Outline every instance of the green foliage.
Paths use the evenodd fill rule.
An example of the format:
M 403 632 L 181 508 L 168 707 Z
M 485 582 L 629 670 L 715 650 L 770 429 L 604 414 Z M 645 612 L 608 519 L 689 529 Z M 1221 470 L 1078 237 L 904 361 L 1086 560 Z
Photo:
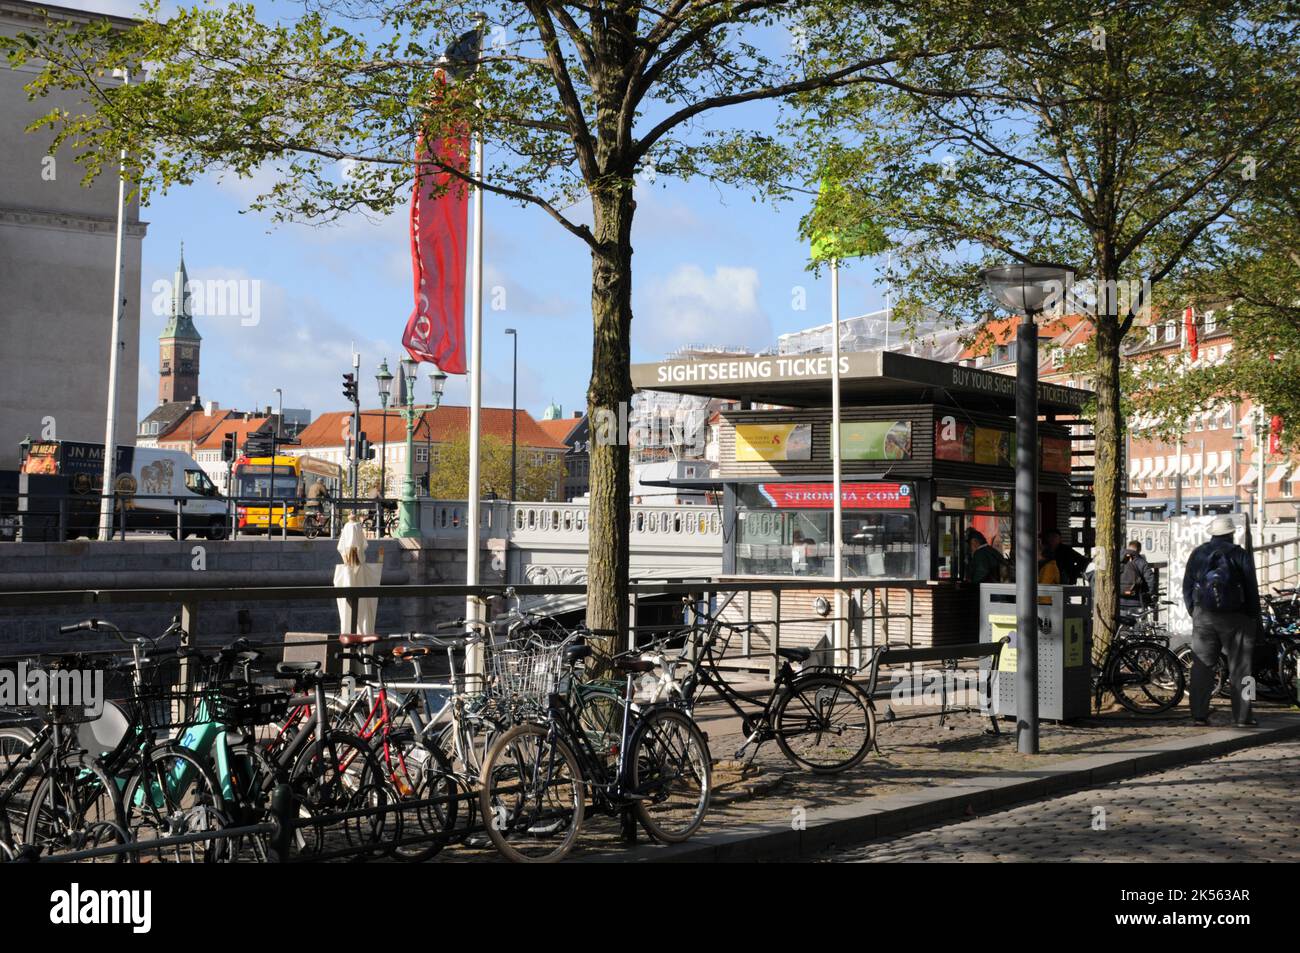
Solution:
M 437 445 L 435 462 L 430 477 L 430 496 L 441 499 L 466 499 L 468 486 L 469 434 L 462 434 L 454 440 Z M 563 459 L 557 456 L 542 463 L 533 462 L 533 451 L 520 445 L 518 452 L 517 487 L 519 501 L 557 500 L 565 473 Z M 511 447 L 509 442 L 487 433 L 480 437 L 479 480 L 484 494 L 493 493 L 504 500 L 510 496 Z
M 1193 304 L 1199 312 L 1215 307 L 1218 321 L 1229 325 L 1234 345 L 1230 353 L 1216 362 L 1191 363 L 1185 353 L 1170 361 L 1145 361 L 1135 373 L 1135 404 L 1144 412 L 1162 419 L 1156 431 L 1170 437 L 1182 431 L 1181 421 L 1227 402 L 1248 401 L 1284 418 L 1283 443 L 1289 450 L 1300 446 L 1300 292 L 1300 185 L 1296 184 L 1297 169 L 1282 167 L 1261 185 L 1261 195 L 1233 218 L 1237 241 L 1208 247 L 1192 269 L 1163 296 L 1169 314 L 1179 313 L 1180 305 Z

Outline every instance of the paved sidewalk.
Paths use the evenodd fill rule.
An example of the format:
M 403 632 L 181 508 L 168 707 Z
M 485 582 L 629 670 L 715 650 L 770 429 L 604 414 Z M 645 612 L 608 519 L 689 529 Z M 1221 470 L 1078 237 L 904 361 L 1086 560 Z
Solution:
M 1300 860 L 1296 796 L 1300 788 L 1300 741 L 1247 749 L 1219 758 L 1075 793 L 914 834 L 825 852 L 817 859 L 839 862 L 1041 862 L 1045 861 L 1194 862 L 1208 861 L 1263 862 Z

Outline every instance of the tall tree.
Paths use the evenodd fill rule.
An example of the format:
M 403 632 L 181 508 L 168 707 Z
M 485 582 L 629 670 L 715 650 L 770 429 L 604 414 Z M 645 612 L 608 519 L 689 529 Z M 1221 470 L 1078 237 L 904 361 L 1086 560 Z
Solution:
M 49 113 L 56 140 L 76 143 L 90 177 L 111 168 L 122 148 L 143 195 L 214 170 L 247 176 L 267 164 L 278 173 L 274 186 L 254 204 L 283 218 L 322 221 L 350 211 L 388 212 L 409 193 L 414 136 L 474 128 L 485 135 L 491 158 L 480 182 L 456 167 L 447 170 L 493 194 L 539 208 L 590 251 L 593 346 L 587 409 L 593 422 L 608 418 L 629 402 L 634 176 L 652 167 L 657 181 L 706 175 L 727 183 L 772 189 L 787 166 L 766 161 L 769 136 L 751 129 L 729 130 L 713 118 L 722 110 L 833 86 L 888 79 L 887 66 L 900 58 L 939 57 L 967 40 L 951 35 L 935 47 L 924 29 L 908 33 L 905 50 L 881 27 L 910 6 L 898 0 L 867 4 L 835 0 L 667 0 L 660 4 L 625 0 L 530 0 L 478 3 L 461 0 L 328 0 L 292 23 L 264 24 L 250 4 L 183 10 L 165 21 L 153 0 L 142 24 L 125 32 L 58 24 L 9 46 L 13 62 L 42 64 L 29 88 L 36 96 L 56 86 L 82 89 L 93 107 L 83 114 Z M 628 569 L 629 470 L 626 444 L 597 442 L 592 446 L 588 621 L 593 627 L 618 628 L 625 619 Z M 444 91 L 437 77 L 438 53 L 478 15 L 485 14 L 488 52 L 477 71 Z M 107 81 L 112 68 L 150 63 L 148 76 L 124 89 Z
M 1258 175 L 1297 147 L 1297 26 L 1272 3 L 1247 0 L 1055 0 L 921 3 L 912 12 L 915 28 L 932 30 L 930 42 L 942 44 L 959 35 L 976 47 L 967 55 L 899 64 L 886 88 L 876 86 L 807 97 L 798 119 L 820 151 L 819 166 L 856 198 L 806 221 L 807 229 L 835 227 L 833 209 L 878 222 L 897 247 L 893 277 L 916 303 L 945 309 L 956 318 L 976 320 L 990 313 L 977 270 L 996 261 L 1057 261 L 1075 268 L 1080 280 L 1066 306 L 1087 315 L 1092 325 L 1097 583 L 1094 631 L 1100 646 L 1113 630 L 1117 604 L 1116 558 L 1122 526 L 1120 456 L 1125 428 L 1120 391 L 1120 345 L 1150 300 L 1150 289 L 1174 274 L 1196 245 L 1231 241 L 1229 214 L 1250 201 Z

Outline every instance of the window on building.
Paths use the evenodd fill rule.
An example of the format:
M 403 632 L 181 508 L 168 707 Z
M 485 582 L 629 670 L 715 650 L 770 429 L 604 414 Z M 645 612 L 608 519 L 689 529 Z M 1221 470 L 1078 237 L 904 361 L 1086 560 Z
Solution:
M 1203 316 L 1204 331 L 1207 335 L 1215 330 L 1217 325 L 1216 312 L 1212 309 L 1206 311 Z
M 1174 342 L 1178 340 L 1178 329 L 1177 322 L 1166 322 L 1165 329 L 1165 342 Z
M 1159 334 L 1159 328 L 1155 323 L 1147 327 L 1148 344 L 1153 345 L 1158 344 Z
M 428 447 L 417 446 L 415 449 L 415 459 L 417 463 L 427 463 L 429 459 L 429 451 Z

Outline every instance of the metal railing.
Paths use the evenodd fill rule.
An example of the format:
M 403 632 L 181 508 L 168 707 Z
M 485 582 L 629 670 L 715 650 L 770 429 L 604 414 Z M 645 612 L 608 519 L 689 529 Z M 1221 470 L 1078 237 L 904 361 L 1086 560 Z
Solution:
M 834 654 L 838 663 L 862 667 L 870 651 L 886 641 L 911 646 L 915 591 L 929 587 L 929 582 L 910 580 L 835 581 L 824 579 L 742 581 L 693 578 L 661 580 L 636 580 L 629 585 L 628 623 L 623 627 L 625 647 L 631 648 L 663 626 L 636 623 L 639 611 L 656 605 L 673 617 L 671 627 L 681 627 L 693 612 L 717 605 L 723 596 L 732 595 L 725 617 L 732 622 L 752 623 L 764 634 L 759 638 L 745 637 L 741 650 L 728 660 L 730 667 L 775 673 L 779 665 L 778 649 L 795 643 Z M 418 600 L 424 626 L 446 620 L 430 617 L 429 603 L 456 606 L 446 617 L 459 617 L 467 598 L 474 598 L 487 609 L 504 604 L 507 594 L 517 596 L 526 604 L 531 598 L 586 594 L 586 585 L 505 585 L 404 584 L 368 587 L 278 586 L 143 589 L 139 588 L 71 589 L 0 592 L 0 609 L 71 608 L 86 617 L 111 618 L 114 606 L 177 605 L 185 633 L 196 633 L 203 606 L 237 603 L 275 602 L 288 604 L 347 600 L 354 629 L 361 599 Z M 845 614 L 816 614 L 790 600 L 790 594 L 824 594 L 845 593 Z M 848 638 L 836 641 L 833 627 L 841 625 Z

